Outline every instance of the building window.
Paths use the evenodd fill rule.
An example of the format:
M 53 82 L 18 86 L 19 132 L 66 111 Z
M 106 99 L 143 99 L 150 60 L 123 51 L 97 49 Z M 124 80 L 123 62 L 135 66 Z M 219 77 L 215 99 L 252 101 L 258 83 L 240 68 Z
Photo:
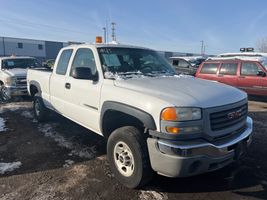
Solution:
M 23 48 L 23 43 L 17 43 L 18 46 L 17 47 L 21 49 Z
M 43 45 L 42 44 L 38 44 L 38 48 L 39 50 L 43 50 Z

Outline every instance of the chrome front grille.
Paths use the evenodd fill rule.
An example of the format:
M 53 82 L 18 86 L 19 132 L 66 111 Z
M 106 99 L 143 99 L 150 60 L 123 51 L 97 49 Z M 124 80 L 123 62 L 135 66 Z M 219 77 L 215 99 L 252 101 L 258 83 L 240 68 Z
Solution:
M 17 77 L 16 85 L 19 86 L 26 86 L 27 84 L 27 82 L 26 77 Z
M 216 112 L 210 114 L 210 126 L 212 131 L 219 131 L 233 126 L 237 124 L 242 122 L 242 121 L 246 120 L 247 115 L 248 111 L 248 107 L 247 103 L 240 106 L 233 108 Z

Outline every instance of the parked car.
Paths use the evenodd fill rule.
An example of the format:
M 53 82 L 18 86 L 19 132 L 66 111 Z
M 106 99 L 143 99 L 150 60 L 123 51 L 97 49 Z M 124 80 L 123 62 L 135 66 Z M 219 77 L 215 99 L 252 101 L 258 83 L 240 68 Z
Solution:
M 206 79 L 216 81 L 230 85 L 246 91 L 248 94 L 255 95 L 267 96 L 267 78 L 266 76 L 267 72 L 266 68 L 262 64 L 262 63 L 256 60 L 250 59 L 229 59 L 212 58 L 214 59 L 203 62 L 197 71 L 196 76 L 198 78 Z
M 35 58 L 31 57 L 21 57 L 11 56 L 9 57 L 0 57 L 0 98 L 5 101 L 10 99 L 13 96 L 23 95 L 27 95 L 27 86 L 26 79 L 27 69 L 30 68 L 41 67 L 41 65 Z
M 169 177 L 185 177 L 217 170 L 229 164 L 242 155 L 251 141 L 252 127 L 252 120 L 248 115 L 247 94 L 235 88 L 221 84 L 186 76 L 178 76 L 170 64 L 153 50 L 147 48 L 110 44 L 97 44 L 93 45 L 75 45 L 63 48 L 59 53 L 52 72 L 30 69 L 27 75 L 28 91 L 34 98 L 33 107 L 34 115 L 40 122 L 48 119 L 48 111 L 52 110 L 107 138 L 107 156 L 110 163 L 110 168 L 121 183 L 130 188 L 138 187 L 145 184 L 151 179 L 153 171 Z
M 190 75 L 194 76 L 197 70 L 197 69 L 201 63 L 205 60 L 203 57 L 199 56 L 191 56 L 189 57 L 171 57 L 169 58 L 172 65 L 175 69 L 178 74 L 183 74 Z

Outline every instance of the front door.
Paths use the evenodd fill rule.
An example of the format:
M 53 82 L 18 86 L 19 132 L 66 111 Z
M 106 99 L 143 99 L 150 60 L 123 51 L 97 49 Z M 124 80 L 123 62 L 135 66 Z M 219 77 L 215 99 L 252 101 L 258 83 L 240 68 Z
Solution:
M 66 84 L 70 85 L 68 90 L 67 88 L 65 95 L 66 101 L 65 107 L 67 116 L 84 126 L 88 127 L 93 130 L 99 133 L 99 117 L 100 119 L 99 105 L 101 85 L 100 81 L 84 80 L 71 77 L 71 70 L 77 67 L 85 67 L 91 69 L 92 74 L 96 74 L 97 70 L 95 61 L 95 57 L 92 50 L 88 48 L 80 48 L 76 50 L 71 67 L 70 71 L 66 80 Z

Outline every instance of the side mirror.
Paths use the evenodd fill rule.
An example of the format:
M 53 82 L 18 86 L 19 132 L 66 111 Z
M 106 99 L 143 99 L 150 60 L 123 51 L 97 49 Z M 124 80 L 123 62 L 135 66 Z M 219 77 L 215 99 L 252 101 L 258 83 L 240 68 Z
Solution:
M 262 71 L 258 71 L 257 76 L 266 77 L 266 73 Z
M 98 79 L 98 74 L 97 72 L 94 76 L 92 73 L 91 69 L 86 67 L 77 67 L 71 70 L 71 76 L 76 79 L 80 79 L 87 80 L 97 81 Z

